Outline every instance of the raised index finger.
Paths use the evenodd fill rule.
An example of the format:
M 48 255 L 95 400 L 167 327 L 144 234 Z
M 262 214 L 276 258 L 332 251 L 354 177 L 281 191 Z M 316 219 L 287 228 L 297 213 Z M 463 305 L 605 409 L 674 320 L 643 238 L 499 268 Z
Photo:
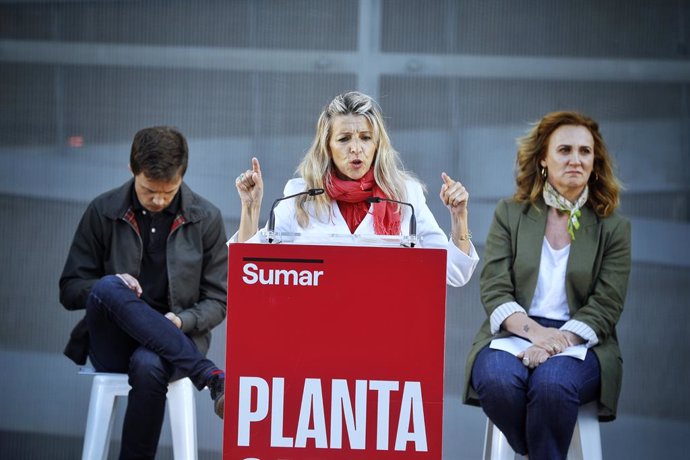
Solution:
M 256 157 L 253 157 L 252 160 L 252 170 L 253 172 L 258 174 L 261 175 L 261 171 L 259 161 Z
M 444 172 L 442 172 L 441 177 L 442 175 L 442 180 L 443 180 L 445 184 L 449 186 L 454 184 L 455 182 L 453 179 Z

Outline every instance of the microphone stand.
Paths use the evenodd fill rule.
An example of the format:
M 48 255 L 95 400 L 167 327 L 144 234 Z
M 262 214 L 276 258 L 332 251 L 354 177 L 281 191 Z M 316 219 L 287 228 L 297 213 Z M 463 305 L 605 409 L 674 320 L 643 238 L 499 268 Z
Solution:
M 409 226 L 409 231 L 410 247 L 414 247 L 416 240 L 416 219 L 413 205 L 411 203 L 405 202 L 383 197 L 375 197 L 374 196 L 367 198 L 366 202 L 373 203 L 379 203 L 383 201 L 388 202 L 396 203 L 402 205 L 409 206 L 411 210 L 411 214 Z
M 290 195 L 277 198 L 273 203 L 271 207 L 269 216 L 268 225 L 268 229 L 267 234 L 269 243 L 273 242 L 275 234 L 275 209 L 277 205 L 280 201 L 292 198 L 303 195 L 316 196 L 324 193 L 324 189 L 320 188 L 313 188 L 305 191 Z

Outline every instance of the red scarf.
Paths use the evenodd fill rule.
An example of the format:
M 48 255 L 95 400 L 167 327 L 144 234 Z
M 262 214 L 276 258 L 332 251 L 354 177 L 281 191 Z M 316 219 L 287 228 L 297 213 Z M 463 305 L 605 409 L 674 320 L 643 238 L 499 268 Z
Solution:
M 366 199 L 373 196 L 387 198 L 375 181 L 373 170 L 371 168 L 360 180 L 345 180 L 338 178 L 335 174 L 331 174 L 330 180 L 327 181 L 327 192 L 331 199 L 335 200 L 352 234 L 367 214 L 370 206 Z M 381 202 L 373 205 L 374 230 L 376 235 L 400 235 L 401 216 L 396 203 Z

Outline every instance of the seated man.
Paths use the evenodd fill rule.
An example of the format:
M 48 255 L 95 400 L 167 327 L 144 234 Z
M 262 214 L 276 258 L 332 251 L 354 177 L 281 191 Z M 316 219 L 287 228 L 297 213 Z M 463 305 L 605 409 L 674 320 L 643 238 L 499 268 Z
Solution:
M 164 415 L 168 382 L 188 376 L 199 390 L 208 386 L 217 414 L 222 418 L 224 403 L 224 372 L 205 357 L 210 345 L 211 330 L 224 320 L 226 313 L 227 263 L 226 235 L 220 210 L 192 191 L 183 181 L 188 161 L 188 147 L 184 135 L 169 126 L 142 129 L 134 137 L 130 158 L 131 179 L 121 186 L 94 199 L 87 208 L 76 231 L 59 284 L 61 303 L 69 310 L 86 309 L 85 317 L 76 325 L 64 353 L 78 364 L 85 364 L 87 355 L 96 371 L 127 373 L 131 387 L 123 428 L 120 459 L 155 457 Z

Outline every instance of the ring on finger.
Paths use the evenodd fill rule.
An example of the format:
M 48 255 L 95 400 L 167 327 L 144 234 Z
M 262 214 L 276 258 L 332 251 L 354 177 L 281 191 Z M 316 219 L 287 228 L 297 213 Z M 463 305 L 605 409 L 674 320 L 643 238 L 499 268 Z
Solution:
M 523 357 L 522 362 L 524 366 L 529 366 L 530 361 L 528 357 Z
M 238 176 L 237 180 L 239 181 L 243 181 L 245 176 L 245 175 L 246 174 L 242 173 Z

